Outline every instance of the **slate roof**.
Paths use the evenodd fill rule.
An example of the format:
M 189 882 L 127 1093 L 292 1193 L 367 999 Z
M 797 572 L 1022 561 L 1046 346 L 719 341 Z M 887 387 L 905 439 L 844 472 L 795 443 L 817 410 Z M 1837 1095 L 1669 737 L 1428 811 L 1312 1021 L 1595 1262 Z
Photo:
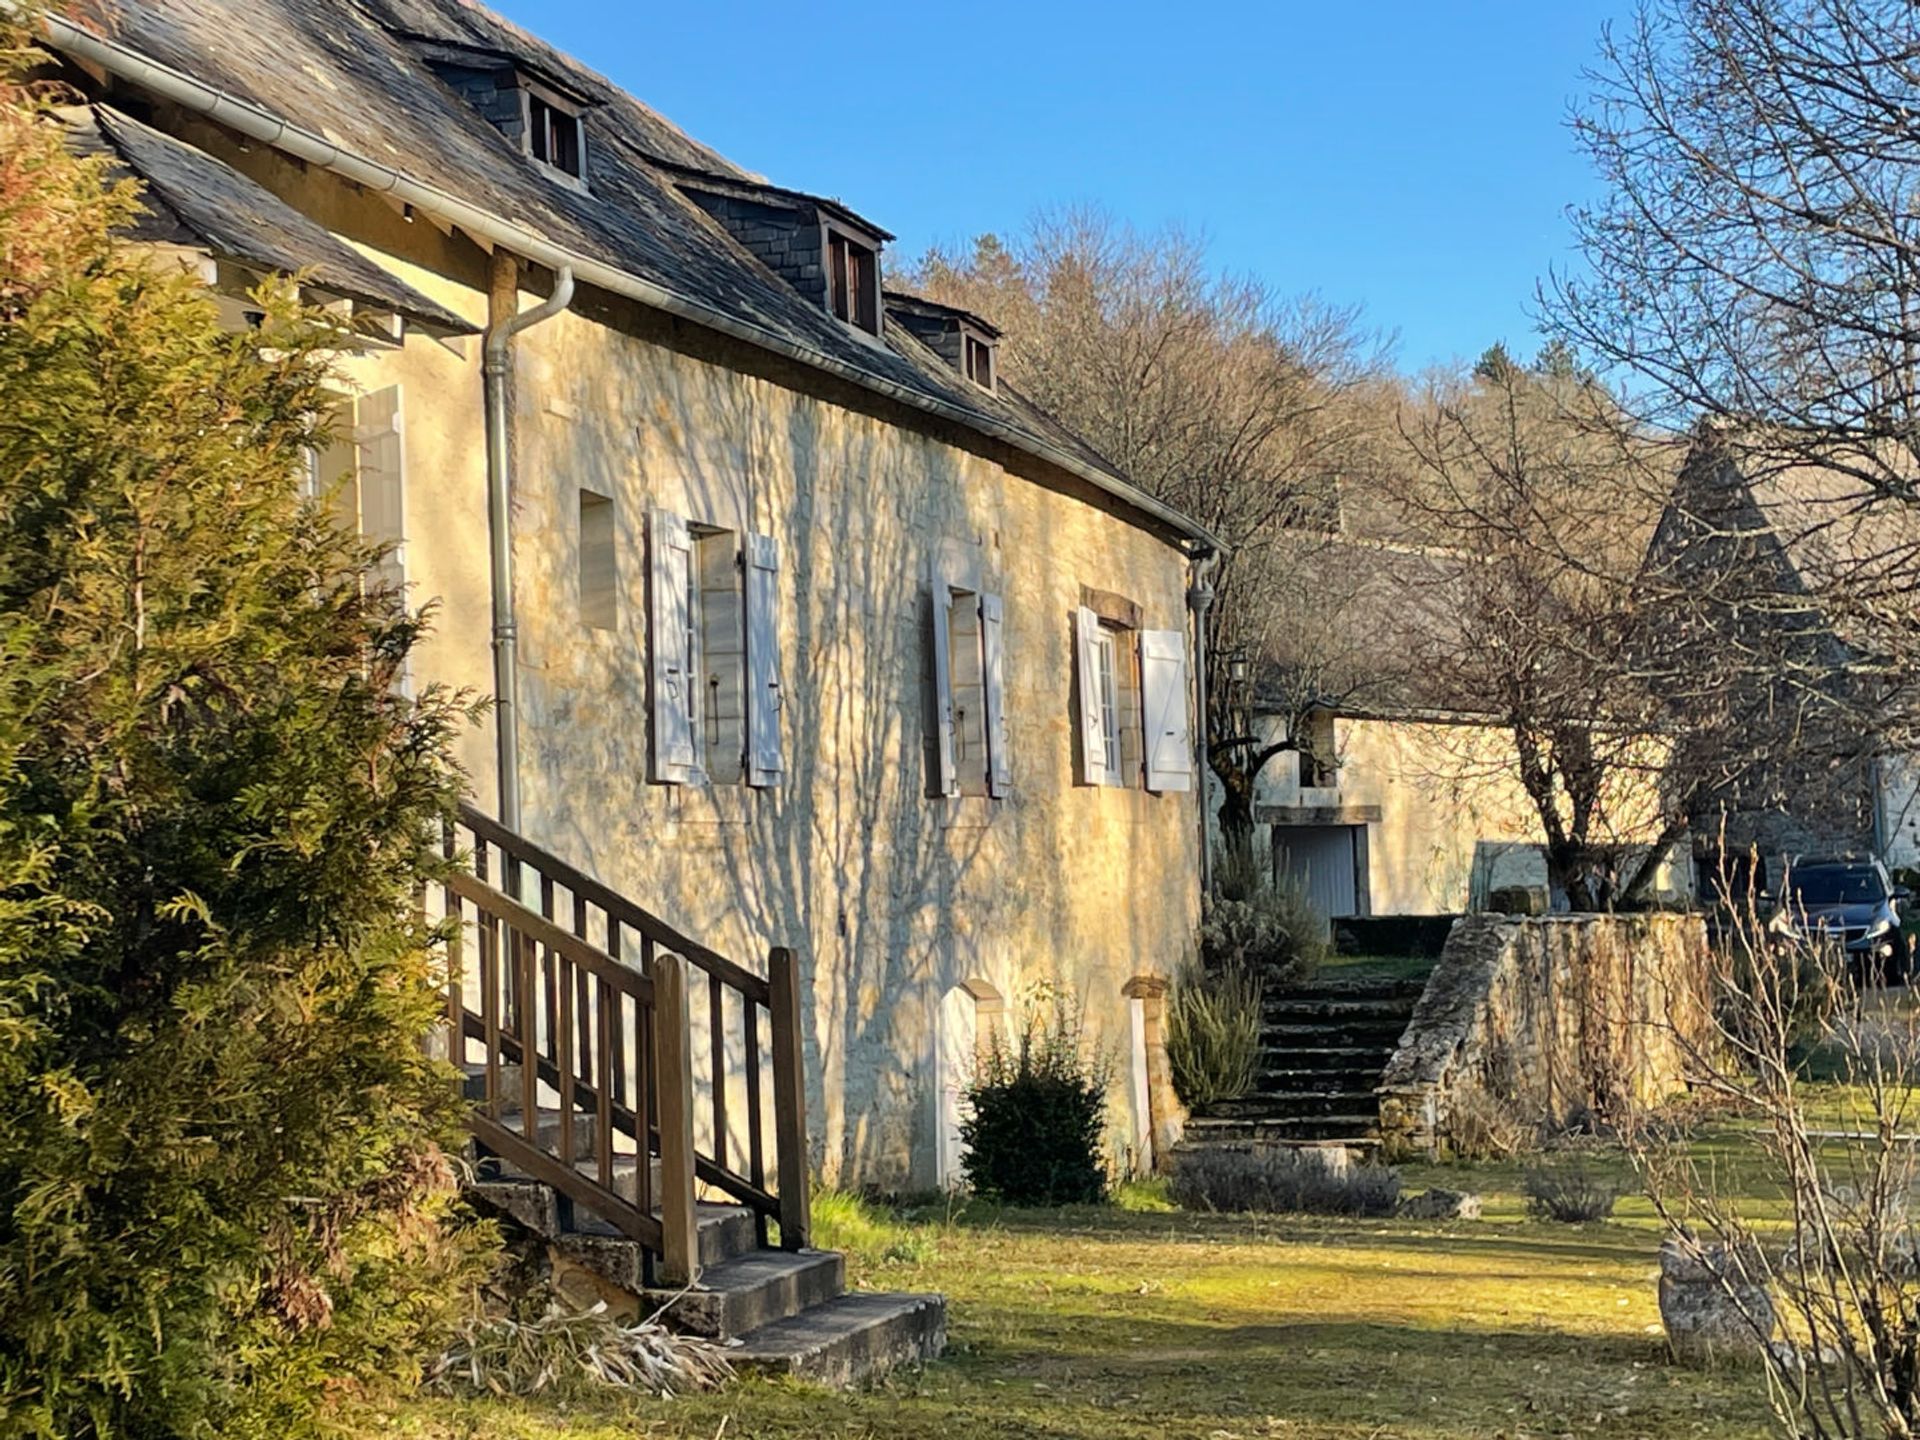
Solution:
M 1479 718 L 1492 712 L 1488 702 L 1467 692 L 1454 673 L 1434 662 L 1460 630 L 1460 578 L 1464 561 L 1440 548 L 1379 539 L 1301 534 L 1281 541 L 1280 580 L 1291 624 L 1275 629 L 1268 663 L 1256 677 L 1255 703 L 1267 713 L 1281 713 L 1309 700 L 1343 715 L 1385 718 Z
M 477 328 L 374 264 L 319 225 L 222 162 L 108 106 L 64 107 L 60 113 L 71 149 L 82 155 L 107 157 L 112 178 L 136 177 L 142 184 L 142 211 L 130 230 L 136 239 L 202 248 L 215 257 L 273 273 L 303 273 L 311 287 L 402 315 L 428 332 L 441 335 L 473 334 Z
M 570 254 L 581 254 L 813 357 L 824 371 L 846 375 L 1072 470 L 1080 470 L 1154 520 L 1203 543 L 1213 541 L 1203 528 L 1132 489 L 1124 476 L 1078 441 L 1066 447 L 1059 426 L 1011 389 L 985 393 L 891 326 L 881 344 L 843 324 L 774 275 L 679 189 L 674 172 L 691 170 L 748 184 L 765 182 L 691 138 L 601 76 L 469 0 L 67 0 L 59 7 L 73 24 L 426 186 L 445 192 Z M 509 54 L 589 101 L 586 189 L 560 182 L 493 126 L 435 73 L 422 55 L 421 41 L 469 46 Z

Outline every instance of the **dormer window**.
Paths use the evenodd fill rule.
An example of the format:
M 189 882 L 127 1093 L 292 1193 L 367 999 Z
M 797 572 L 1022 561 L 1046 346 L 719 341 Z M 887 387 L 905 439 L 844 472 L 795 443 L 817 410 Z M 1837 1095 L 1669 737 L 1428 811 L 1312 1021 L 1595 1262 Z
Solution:
M 523 83 L 522 90 L 526 103 L 528 151 L 536 161 L 574 180 L 584 181 L 584 125 L 580 113 L 544 89 Z
M 963 368 L 967 378 L 980 387 L 990 392 L 995 391 L 995 348 L 992 342 L 969 330 L 963 332 Z
M 876 248 L 830 227 L 827 234 L 828 307 L 836 317 L 872 334 L 878 334 L 880 308 L 879 271 Z

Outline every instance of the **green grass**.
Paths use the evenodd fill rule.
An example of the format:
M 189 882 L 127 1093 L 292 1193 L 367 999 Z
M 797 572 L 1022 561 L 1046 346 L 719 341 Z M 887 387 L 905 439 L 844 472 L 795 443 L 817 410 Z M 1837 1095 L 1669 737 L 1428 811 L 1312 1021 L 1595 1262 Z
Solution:
M 922 1437 L 927 1440 L 1287 1437 L 1291 1440 L 1473 1440 L 1564 1435 L 1741 1440 L 1766 1432 L 1760 1375 L 1736 1368 L 1706 1372 L 1669 1365 L 1660 1339 L 1655 1284 L 1659 1227 L 1644 1196 L 1629 1192 L 1611 1221 L 1575 1227 L 1527 1220 L 1517 1164 L 1404 1166 L 1409 1191 L 1433 1184 L 1482 1192 L 1487 1216 L 1479 1222 L 1355 1221 L 1297 1217 L 1192 1215 L 1172 1210 L 1158 1184 L 1124 1186 L 1113 1207 L 1039 1213 L 932 1200 L 889 1209 L 831 1193 L 815 1203 L 819 1243 L 847 1250 L 852 1281 L 868 1288 L 944 1291 L 950 1299 L 951 1350 L 941 1363 L 848 1395 L 764 1380 L 670 1402 L 607 1398 L 562 1409 L 527 1401 L 421 1401 L 403 1419 L 399 1433 L 421 1440 L 612 1440 L 617 1437 Z M 1739 1127 L 1721 1126 L 1705 1143 L 1718 1165 L 1752 1153 Z M 1619 1152 L 1596 1151 L 1590 1163 L 1632 1176 Z

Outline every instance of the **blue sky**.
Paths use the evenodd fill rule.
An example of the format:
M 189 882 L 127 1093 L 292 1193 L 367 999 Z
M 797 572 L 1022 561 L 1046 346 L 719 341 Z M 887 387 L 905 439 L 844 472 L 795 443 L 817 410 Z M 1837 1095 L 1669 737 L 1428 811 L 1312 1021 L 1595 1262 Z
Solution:
M 1535 282 L 1550 267 L 1575 263 L 1564 209 L 1596 188 L 1563 123 L 1607 18 L 1624 18 L 1630 0 L 1468 0 L 1146 4 L 984 0 L 971 6 L 771 3 L 641 4 L 628 0 L 493 0 L 517 21 L 601 71 L 729 158 L 784 185 L 837 197 L 896 233 L 902 251 L 1017 228 L 1037 207 L 1092 201 L 1144 227 L 1174 220 L 1204 233 L 1222 267 L 1256 274 L 1278 289 L 1363 306 L 1369 324 L 1398 333 L 1397 361 L 1405 370 L 1476 353 L 1496 337 L 1526 355 L 1538 346 L 1530 313 Z

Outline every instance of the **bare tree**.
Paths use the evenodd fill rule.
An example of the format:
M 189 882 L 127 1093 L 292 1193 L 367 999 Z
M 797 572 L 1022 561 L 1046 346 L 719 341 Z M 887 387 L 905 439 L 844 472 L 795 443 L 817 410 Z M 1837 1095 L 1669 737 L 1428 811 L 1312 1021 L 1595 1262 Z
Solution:
M 1076 432 L 1144 490 L 1198 518 L 1232 548 L 1216 574 L 1207 645 L 1214 655 L 1243 655 L 1256 665 L 1271 652 L 1274 627 L 1307 618 L 1288 607 L 1275 547 L 1337 526 L 1338 478 L 1360 424 L 1350 398 L 1379 366 L 1354 313 L 1304 298 L 1284 301 L 1255 281 L 1222 276 L 1209 267 L 1202 245 L 1177 229 L 1143 235 L 1099 212 L 1081 209 L 1041 215 L 1011 244 L 982 236 L 965 255 L 931 250 L 910 281 L 928 297 L 985 314 L 1004 330 L 1005 378 Z M 1231 843 L 1251 844 L 1253 787 L 1261 770 L 1295 741 L 1266 742 L 1247 728 L 1226 665 L 1209 667 L 1205 722 L 1210 764 L 1222 787 L 1221 825 Z
M 1920 9 L 1902 0 L 1646 0 L 1631 24 L 1608 33 L 1574 129 L 1609 187 L 1601 202 L 1573 212 L 1588 268 L 1550 281 L 1543 299 L 1556 333 L 1622 373 L 1643 420 L 1696 433 L 1696 455 L 1672 500 L 1661 572 L 1643 582 L 1692 614 L 1725 701 L 1720 719 L 1754 727 L 1753 753 L 1703 756 L 1703 767 L 1743 772 L 1706 788 L 1755 813 L 1794 805 L 1788 793 L 1870 789 L 1878 758 L 1920 742 L 1920 235 Z M 1717 574 L 1702 585 L 1700 555 Z
M 1475 766 L 1518 780 L 1536 814 L 1551 886 L 1581 911 L 1643 898 L 1670 846 L 1687 830 L 1689 788 L 1673 773 L 1675 653 L 1667 612 L 1643 603 L 1643 560 L 1661 515 L 1674 467 L 1673 447 L 1647 438 L 1591 378 L 1566 365 L 1522 367 L 1496 346 L 1466 379 L 1437 377 L 1399 413 L 1400 447 L 1375 474 L 1374 484 L 1402 508 L 1434 548 L 1426 595 L 1411 595 L 1394 612 L 1390 644 L 1440 678 L 1456 709 L 1491 717 L 1510 739 L 1511 755 L 1461 752 L 1462 781 Z M 1610 862 L 1620 841 L 1652 842 L 1631 876 L 1614 875 Z

